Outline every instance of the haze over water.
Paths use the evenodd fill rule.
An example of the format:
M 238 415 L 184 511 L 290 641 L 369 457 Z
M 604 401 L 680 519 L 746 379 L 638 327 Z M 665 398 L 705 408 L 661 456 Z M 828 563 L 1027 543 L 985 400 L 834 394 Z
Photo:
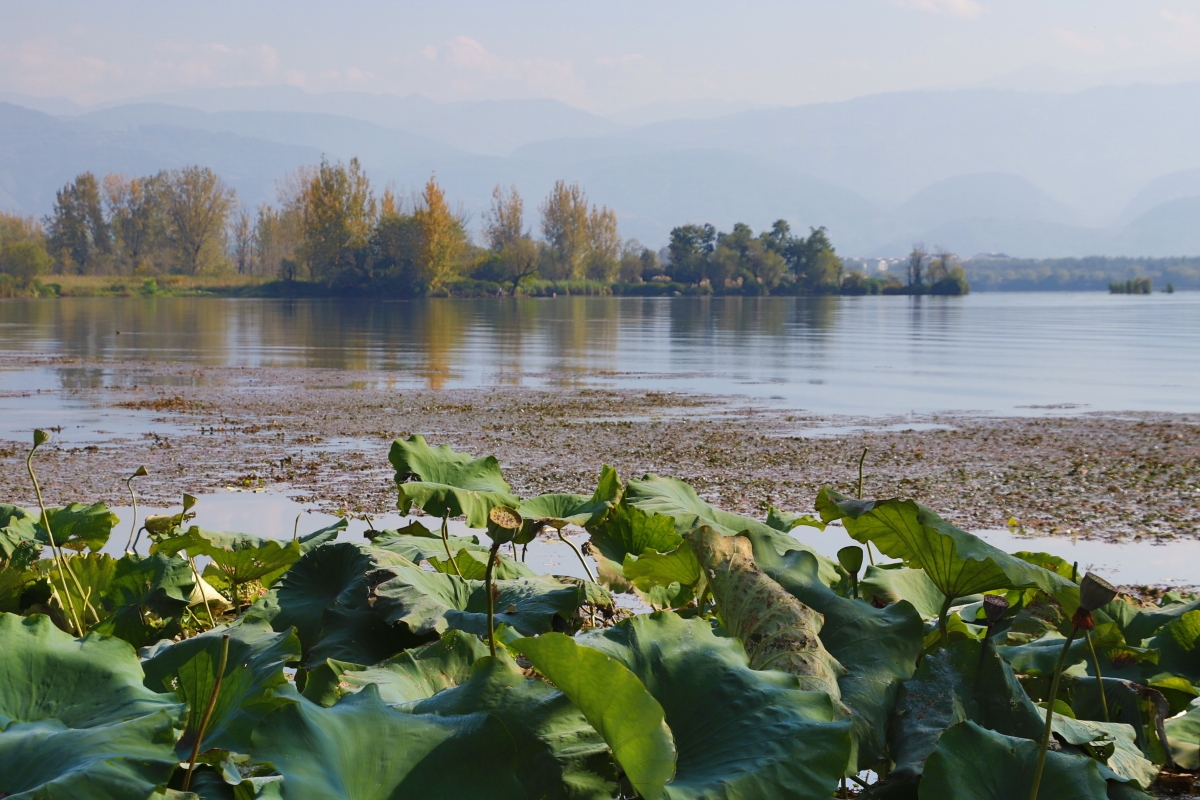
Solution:
M 91 359 L 178 361 L 217 366 L 276 366 L 393 372 L 388 385 L 441 388 L 570 385 L 742 395 L 813 412 L 879 416 L 954 410 L 1014 415 L 1063 412 L 1065 406 L 1084 411 L 1200 411 L 1200 294 L 1136 296 L 1043 293 L 1039 294 L 976 294 L 963 298 L 911 297 L 807 298 L 594 298 L 445 300 L 375 303 L 362 301 L 163 298 L 64 299 L 53 303 L 0 302 L 0 351 Z M 58 375 L 62 387 L 100 386 L 113 379 L 106 371 L 81 373 L 68 367 Z M 20 388 L 18 376 L 9 373 L 4 389 Z

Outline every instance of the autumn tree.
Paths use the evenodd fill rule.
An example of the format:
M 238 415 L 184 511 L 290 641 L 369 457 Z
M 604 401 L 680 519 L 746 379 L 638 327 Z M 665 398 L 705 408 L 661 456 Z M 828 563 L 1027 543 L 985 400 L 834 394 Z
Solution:
M 249 212 L 241 208 L 233 217 L 229 232 L 232 260 L 239 275 L 250 275 L 255 273 L 255 245 L 254 241 L 255 227 Z
M 508 246 L 528 235 L 524 228 L 524 202 L 514 185 L 507 192 L 498 184 L 493 191 L 491 206 L 484 216 L 483 235 L 489 249 L 498 253 Z
M 615 212 L 607 207 L 593 207 L 588 216 L 586 250 L 583 266 L 585 276 L 591 279 L 610 283 L 616 280 L 622 244 Z
M 923 285 L 924 281 L 923 270 L 928 254 L 923 243 L 914 243 L 908 259 L 907 272 L 907 282 L 910 287 L 919 287 Z
M 565 181 L 559 180 L 539 209 L 541 216 L 541 227 L 543 236 L 548 245 L 554 274 L 547 277 L 560 278 L 582 278 L 584 274 L 584 260 L 588 252 L 589 227 L 590 219 L 587 196 L 576 182 L 568 185 Z
M 207 167 L 194 166 L 171 172 L 165 176 L 162 185 L 163 211 L 168 223 L 166 240 L 174 253 L 177 271 L 193 275 L 218 269 L 226 263 L 224 248 L 225 231 L 229 216 L 236 205 L 236 195 L 217 174 Z
M 460 217 L 452 212 L 446 200 L 444 190 L 437 184 L 435 176 L 431 176 L 423 191 L 413 217 L 421 233 L 421 245 L 418 257 L 418 262 L 425 281 L 433 292 L 440 290 L 448 279 L 454 274 L 460 258 L 467 246 L 465 228 Z
M 303 254 L 313 280 L 332 284 L 336 282 L 360 282 L 363 277 L 368 244 L 377 219 L 377 204 L 369 180 L 355 157 L 348 165 L 323 159 L 301 190 L 300 203 L 302 208 Z
M 160 175 L 141 178 L 132 178 L 117 174 L 109 174 L 104 177 L 103 187 L 109 227 L 112 233 L 114 255 L 120 272 L 154 272 L 157 260 L 162 259 L 167 224 L 164 216 L 160 190 L 164 177 Z
M 21 286 L 27 285 L 31 279 L 47 273 L 54 261 L 46 250 L 42 227 L 31 217 L 27 218 L 0 212 L 0 273 L 10 276 Z

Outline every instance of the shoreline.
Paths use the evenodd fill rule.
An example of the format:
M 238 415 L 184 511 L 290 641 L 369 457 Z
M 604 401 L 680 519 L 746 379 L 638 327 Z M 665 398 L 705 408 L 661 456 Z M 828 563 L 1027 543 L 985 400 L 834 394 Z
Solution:
M 0 357 L 0 370 L 69 367 L 105 371 L 115 388 L 52 389 L 70 404 L 99 406 L 110 416 L 98 424 L 121 429 L 76 441 L 72 430 L 38 451 L 37 464 L 47 502 L 127 502 L 123 478 L 143 463 L 152 474 L 138 481 L 139 502 L 169 506 L 182 494 L 236 488 L 279 488 L 322 507 L 377 514 L 393 510 L 395 493 L 387 452 L 393 437 L 417 433 L 478 456 L 496 455 L 517 494 L 563 491 L 590 493 L 602 464 L 613 464 L 625 479 L 651 472 L 682 478 L 718 507 L 762 518 L 770 505 L 808 513 L 822 484 L 853 493 L 861 449 L 868 448 L 865 496 L 914 498 L 966 530 L 1014 526 L 1027 532 L 1117 540 L 1135 537 L 1200 537 L 1200 414 L 1141 412 L 1014 417 L 931 414 L 880 419 L 824 415 L 757 405 L 749 398 L 622 390 L 502 386 L 474 389 L 387 389 L 396 373 L 293 367 L 238 368 L 142 361 L 88 361 L 53 357 Z M 26 505 L 35 502 L 24 467 L 27 437 L 0 439 L 0 501 Z M 7 399 L 36 408 L 48 393 L 5 391 Z

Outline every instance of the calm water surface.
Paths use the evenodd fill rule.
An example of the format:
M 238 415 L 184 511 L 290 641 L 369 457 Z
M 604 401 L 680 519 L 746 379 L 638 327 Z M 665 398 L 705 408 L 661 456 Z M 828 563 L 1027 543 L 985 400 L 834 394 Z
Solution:
M 995 293 L 956 298 L 865 297 L 857 298 L 596 298 L 441 300 L 397 302 L 173 298 L 105 298 L 0 302 L 0 352 L 62 355 L 113 361 L 144 359 L 244 366 L 291 366 L 390 372 L 389 385 L 443 388 L 507 385 L 582 385 L 744 395 L 814 412 L 883 415 L 954 410 L 1012 415 L 1080 410 L 1200 411 L 1200 292 L 1117 297 L 1100 293 Z M 106 370 L 65 368 L 0 376 L 0 390 L 99 386 L 113 379 Z

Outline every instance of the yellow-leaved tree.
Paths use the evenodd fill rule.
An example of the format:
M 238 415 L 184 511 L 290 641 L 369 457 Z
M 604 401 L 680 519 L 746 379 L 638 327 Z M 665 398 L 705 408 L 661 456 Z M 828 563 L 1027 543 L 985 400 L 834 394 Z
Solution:
M 448 279 L 454 275 L 467 244 L 464 226 L 459 216 L 452 212 L 446 200 L 444 190 L 437 184 L 435 176 L 431 176 L 422 193 L 419 205 L 413 215 L 421 234 L 421 244 L 418 263 L 431 292 L 438 292 Z

